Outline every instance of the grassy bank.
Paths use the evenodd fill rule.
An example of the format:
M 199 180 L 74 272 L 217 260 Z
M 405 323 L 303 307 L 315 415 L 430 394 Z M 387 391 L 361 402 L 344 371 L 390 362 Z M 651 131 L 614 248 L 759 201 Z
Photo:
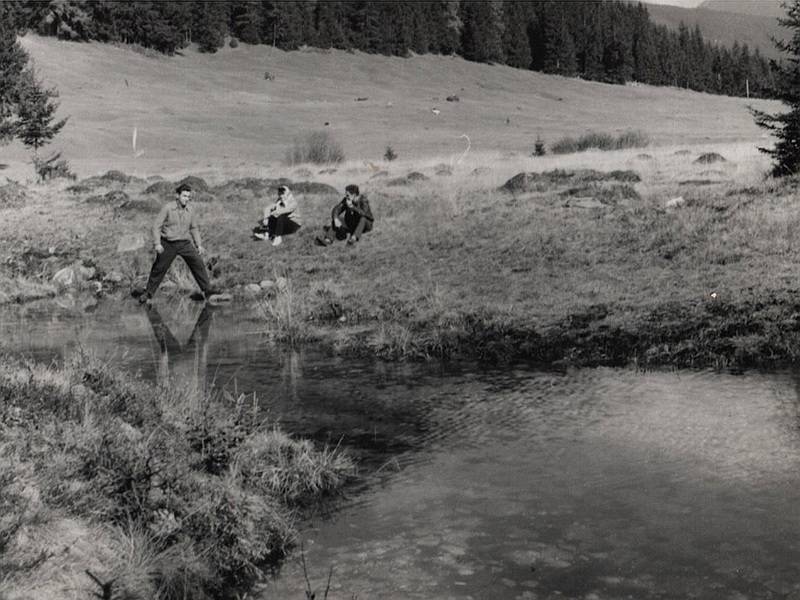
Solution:
M 47 367 L 4 357 L 0 364 L 0 507 L 0 588 L 4 599 L 85 597 L 178 599 L 230 596 L 235 589 L 246 590 L 260 577 L 261 567 L 281 557 L 293 544 L 293 522 L 299 508 L 337 490 L 354 473 L 351 461 L 336 449 L 315 450 L 309 442 L 293 440 L 258 415 L 254 398 L 198 397 L 154 387 L 120 374 L 113 366 L 80 356 L 64 365 Z
M 216 283 L 252 307 L 254 317 L 278 339 L 294 343 L 313 341 L 336 351 L 391 359 L 472 358 L 496 361 L 527 360 L 546 363 L 679 365 L 688 366 L 773 364 L 794 358 L 797 349 L 795 304 L 798 218 L 793 209 L 796 180 L 765 180 L 766 162 L 751 146 L 715 146 L 714 152 L 680 148 L 599 152 L 537 158 L 486 154 L 448 163 L 394 161 L 387 164 L 285 167 L 272 175 L 229 178 L 223 172 L 194 179 L 211 271 Z M 58 269 L 78 263 L 94 272 L 89 283 L 102 295 L 143 285 L 152 259 L 148 229 L 152 217 L 182 174 L 165 181 L 151 181 L 113 172 L 79 181 L 24 188 L 25 201 L 4 213 L 2 232 L 10 242 L 3 258 L 2 275 L 40 294 Z M 370 198 L 377 217 L 377 227 L 356 246 L 315 247 L 313 241 L 345 183 L 358 182 Z M 278 248 L 251 239 L 250 231 L 279 183 L 289 183 L 300 202 L 304 227 Z M 187 294 L 194 286 L 185 269 L 178 268 L 161 294 L 176 286 Z

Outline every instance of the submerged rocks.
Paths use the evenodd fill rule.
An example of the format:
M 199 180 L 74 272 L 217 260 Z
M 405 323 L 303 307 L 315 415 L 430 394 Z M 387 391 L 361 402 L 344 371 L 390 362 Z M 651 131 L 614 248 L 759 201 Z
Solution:
M 72 265 L 63 268 L 55 273 L 51 281 L 60 288 L 67 288 L 76 287 L 81 285 L 95 277 L 96 271 L 95 267 L 84 266 L 81 262 L 77 262 Z

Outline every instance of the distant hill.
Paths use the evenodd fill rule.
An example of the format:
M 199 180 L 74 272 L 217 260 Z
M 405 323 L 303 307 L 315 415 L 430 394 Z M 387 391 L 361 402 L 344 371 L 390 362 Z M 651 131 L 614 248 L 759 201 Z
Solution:
M 789 39 L 789 32 L 778 23 L 778 17 L 786 15 L 781 6 L 781 0 L 741 0 L 734 2 L 727 0 L 707 0 L 695 9 L 689 9 L 666 5 L 645 5 L 652 22 L 676 30 L 683 21 L 691 30 L 697 25 L 707 41 L 730 48 L 736 40 L 740 45 L 747 44 L 752 53 L 757 47 L 764 57 L 778 59 L 785 57 L 774 46 L 772 39 Z
M 733 2 L 729 0 L 705 0 L 696 8 L 728 12 L 758 17 L 768 17 L 775 18 L 784 17 L 786 13 L 782 6 L 783 0 L 737 0 Z

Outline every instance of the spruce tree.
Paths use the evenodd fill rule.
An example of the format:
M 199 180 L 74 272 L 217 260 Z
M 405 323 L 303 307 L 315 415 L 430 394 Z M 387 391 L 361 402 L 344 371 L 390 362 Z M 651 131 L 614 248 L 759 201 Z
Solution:
M 264 41 L 261 36 L 265 29 L 264 12 L 261 8 L 261 3 L 253 1 L 241 1 L 231 3 L 231 33 L 240 41 L 247 44 L 258 44 Z
M 27 69 L 23 72 L 19 85 L 17 112 L 17 122 L 15 130 L 16 137 L 20 139 L 24 145 L 34 150 L 34 154 L 43 146 L 50 142 L 55 135 L 62 129 L 67 122 L 67 118 L 54 122 L 56 111 L 59 105 L 54 99 L 58 97 L 58 93 L 55 89 L 45 87 L 42 81 L 36 80 L 32 70 Z
M 13 28 L 9 26 L 10 22 L 6 17 L 7 5 L 0 4 L 0 142 L 7 141 L 15 137 L 16 124 L 15 117 L 17 111 L 19 86 L 28 60 L 27 54 L 16 39 L 16 33 Z
M 223 46 L 228 30 L 230 4 L 226 2 L 199 1 L 194 3 L 192 41 L 198 43 L 198 49 L 202 52 L 213 53 Z
M 503 2 L 503 17 L 504 21 L 503 34 L 504 51 L 506 64 L 512 67 L 524 69 L 529 69 L 532 61 L 530 43 L 528 36 L 528 27 L 532 19 L 528 3 L 520 2 Z
M 316 46 L 323 48 L 329 48 L 346 49 L 349 47 L 345 30 L 345 11 L 342 2 L 333 0 L 325 2 L 317 2 L 315 8 Z
M 792 39 L 776 41 L 776 47 L 789 56 L 777 68 L 775 97 L 789 109 L 776 114 L 771 114 L 751 108 L 757 125 L 771 132 L 778 139 L 772 148 L 759 148 L 759 150 L 771 156 L 773 160 L 772 175 L 777 176 L 794 175 L 800 171 L 800 0 L 796 0 L 786 5 L 787 17 L 779 19 L 780 24 L 792 32 Z
M 502 19 L 499 13 L 500 6 L 490 1 L 482 0 L 461 3 L 460 16 L 463 26 L 461 33 L 461 55 L 469 61 L 504 64 Z

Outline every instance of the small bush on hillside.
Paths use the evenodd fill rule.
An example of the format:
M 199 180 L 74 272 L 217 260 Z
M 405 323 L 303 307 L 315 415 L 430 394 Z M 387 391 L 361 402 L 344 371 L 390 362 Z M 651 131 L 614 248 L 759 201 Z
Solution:
M 649 143 L 649 139 L 647 135 L 641 132 L 626 132 L 615 138 L 608 134 L 590 132 L 578 138 L 574 138 L 568 137 L 558 141 L 552 146 L 551 151 L 555 154 L 565 154 L 585 151 L 591 149 L 597 149 L 606 151 L 643 147 Z
M 618 136 L 615 141 L 615 149 L 640 148 L 647 146 L 650 142 L 648 135 L 643 132 L 628 131 Z
M 437 164 L 434 169 L 437 176 L 451 176 L 453 172 L 453 168 L 449 165 L 445 164 Z
M 26 188 L 25 188 L 14 182 L 10 182 L 0 188 L 0 208 L 17 208 L 23 206 L 27 200 Z
M 301 164 L 308 163 L 324 165 L 337 164 L 345 160 L 345 155 L 342 145 L 327 132 L 322 131 L 309 134 L 303 139 L 295 141 L 294 146 L 287 154 L 286 159 L 287 164 L 291 166 Z
M 541 138 L 537 138 L 534 148 L 534 156 L 544 156 L 546 153 L 545 144 Z
M 77 176 L 71 171 L 66 160 L 60 158 L 61 153 L 57 153 L 45 159 L 34 157 L 33 164 L 39 180 L 44 181 L 52 180 L 61 178 L 63 179 L 76 180 Z
M 397 158 L 397 154 L 396 153 L 391 146 L 387 146 L 384 155 L 384 159 L 390 162 L 396 159 Z

